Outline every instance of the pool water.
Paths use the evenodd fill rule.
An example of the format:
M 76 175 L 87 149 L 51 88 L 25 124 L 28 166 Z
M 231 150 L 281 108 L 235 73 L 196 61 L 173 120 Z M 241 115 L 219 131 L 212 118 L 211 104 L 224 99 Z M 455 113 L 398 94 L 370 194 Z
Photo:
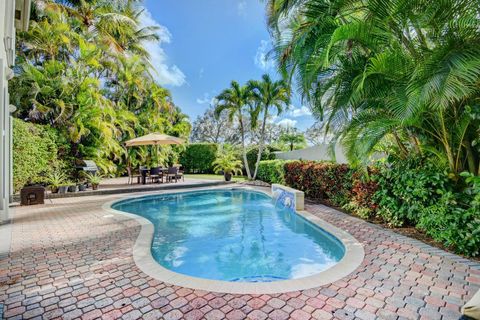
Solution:
M 345 248 L 339 240 L 289 209 L 276 205 L 274 200 L 264 193 L 244 190 L 212 190 L 149 196 L 125 200 L 115 203 L 111 208 L 139 215 L 151 221 L 155 228 L 151 251 L 154 258 L 160 265 L 172 271 L 191 276 L 215 280 L 249 282 L 264 282 L 288 279 L 297 279 L 318 273 L 334 265 L 344 256 Z

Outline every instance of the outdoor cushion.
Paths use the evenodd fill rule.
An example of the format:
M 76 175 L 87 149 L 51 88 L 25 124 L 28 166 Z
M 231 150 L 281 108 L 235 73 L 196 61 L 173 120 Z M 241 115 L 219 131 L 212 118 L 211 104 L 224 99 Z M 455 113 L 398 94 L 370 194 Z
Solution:
M 462 312 L 464 315 L 469 317 L 473 319 L 480 320 L 480 289 L 462 308 Z

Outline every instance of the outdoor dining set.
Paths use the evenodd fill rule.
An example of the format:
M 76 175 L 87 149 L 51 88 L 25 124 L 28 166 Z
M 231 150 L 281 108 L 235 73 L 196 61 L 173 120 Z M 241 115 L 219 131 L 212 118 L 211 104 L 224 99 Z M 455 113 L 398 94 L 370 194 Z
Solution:
M 167 183 L 180 180 L 184 181 L 184 177 L 183 172 L 181 165 L 175 165 L 171 167 L 156 167 L 148 168 L 144 166 L 140 166 L 138 172 L 134 172 L 129 166 L 127 169 L 129 178 L 128 181 L 129 184 L 133 184 L 136 179 L 137 183 L 145 184 L 150 183 Z
M 127 169 L 129 177 L 128 183 L 130 184 L 137 180 L 137 183 L 145 184 L 149 182 L 154 183 L 172 182 L 173 181 L 184 180 L 183 171 L 181 165 L 174 165 L 170 167 L 154 167 L 148 168 L 144 166 L 140 166 L 138 172 L 133 172 L 133 168 L 129 167 Z M 185 142 L 183 139 L 155 132 L 130 140 L 125 143 L 126 147 L 142 146 L 177 145 L 181 144 Z

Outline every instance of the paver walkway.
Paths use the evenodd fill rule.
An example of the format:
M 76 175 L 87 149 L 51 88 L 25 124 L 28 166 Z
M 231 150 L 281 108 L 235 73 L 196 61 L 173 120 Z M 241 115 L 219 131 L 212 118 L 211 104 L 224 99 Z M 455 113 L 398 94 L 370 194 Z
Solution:
M 0 303 L 4 304 L 4 316 L 9 319 L 52 318 L 113 319 L 120 318 L 131 319 L 334 319 L 458 319 L 460 308 L 480 286 L 480 271 L 477 264 L 444 252 L 320 205 L 307 204 L 307 210 L 318 215 L 325 220 L 349 232 L 364 244 L 366 256 L 361 266 L 352 274 L 327 286 L 287 294 L 267 295 L 234 295 L 191 290 L 160 282 L 142 273 L 133 262 L 132 249 L 140 229 L 136 221 L 117 218 L 101 209 L 101 204 L 121 196 L 90 196 L 88 197 L 58 199 L 46 205 L 17 208 L 14 219 L 11 252 L 0 260 Z

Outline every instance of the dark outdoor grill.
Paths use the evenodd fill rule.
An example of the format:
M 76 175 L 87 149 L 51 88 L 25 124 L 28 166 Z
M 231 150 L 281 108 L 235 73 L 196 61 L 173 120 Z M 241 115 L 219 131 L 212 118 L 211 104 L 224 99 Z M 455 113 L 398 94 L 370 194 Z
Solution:
M 77 163 L 76 167 L 77 171 L 82 171 L 94 174 L 98 171 L 98 168 L 95 162 L 91 160 L 78 160 Z

